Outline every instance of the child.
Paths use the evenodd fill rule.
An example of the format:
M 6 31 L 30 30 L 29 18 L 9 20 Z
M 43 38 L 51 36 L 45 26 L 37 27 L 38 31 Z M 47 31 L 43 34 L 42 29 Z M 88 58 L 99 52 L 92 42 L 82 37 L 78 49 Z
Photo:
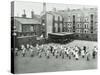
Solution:
M 18 48 L 15 48 L 15 55 L 18 56 Z
M 28 44 L 26 46 L 28 52 L 29 50 L 30 45 Z
M 31 53 L 31 57 L 35 56 L 34 55 L 33 52 L 34 54 L 33 46 L 31 44 L 29 49 Z
M 98 47 L 94 46 L 93 53 L 92 52 L 93 59 L 96 57 L 97 53 L 97 48 Z
M 87 61 L 91 60 L 90 59 L 90 52 L 88 51 L 87 53 L 86 51 Z
M 75 59 L 78 60 L 79 58 L 78 54 L 79 53 L 75 52 Z
M 21 45 L 22 53 L 23 58 L 25 55 L 25 53 L 26 49 L 24 45 Z
M 46 52 L 47 59 L 48 58 L 49 59 L 50 58 L 49 53 L 50 53 L 48 49 Z
M 84 46 L 83 49 L 81 51 L 82 58 L 86 57 L 85 56 Z

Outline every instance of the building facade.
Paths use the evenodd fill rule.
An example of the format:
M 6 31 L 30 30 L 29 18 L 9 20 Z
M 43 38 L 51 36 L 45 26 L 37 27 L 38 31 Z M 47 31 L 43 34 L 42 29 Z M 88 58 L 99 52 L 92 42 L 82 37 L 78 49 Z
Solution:
M 91 40 L 97 40 L 97 29 L 98 31 L 97 26 L 97 22 L 98 24 L 97 19 L 97 8 L 84 8 L 80 9 L 72 9 L 62 10 L 50 11 L 46 13 L 46 23 L 47 27 L 46 25 L 47 31 L 47 35 L 48 37 L 48 33 L 54 33 L 65 32 L 74 33 L 75 40 L 76 39 Z
M 17 17 L 19 16 L 15 17 L 12 17 L 11 20 L 11 26 L 12 24 L 11 28 L 12 32 L 11 30 L 12 36 L 11 34 L 12 38 L 15 37 L 17 38 L 13 40 L 16 41 L 17 46 L 19 46 L 23 44 L 33 44 L 33 46 L 36 42 L 37 38 L 41 36 L 42 34 L 41 29 L 42 31 L 41 27 L 42 29 L 41 24 L 41 18 L 39 18 L 39 16 L 34 14 L 33 10 L 31 13 L 31 18 L 28 18 L 26 14 L 25 15 L 25 10 L 23 15 L 22 13 L 22 17 Z
M 14 25 L 11 27 L 14 27 L 14 30 L 16 30 L 18 37 L 24 36 L 22 37 L 27 36 L 34 36 L 35 35 L 40 36 L 41 34 L 41 20 L 40 19 L 36 17 L 36 14 L 35 16 L 33 10 L 31 13 L 31 18 L 28 18 L 26 14 L 25 15 L 25 11 L 24 9 L 24 14 L 22 14 L 22 17 L 18 17 L 18 16 L 13 18 L 14 20 Z

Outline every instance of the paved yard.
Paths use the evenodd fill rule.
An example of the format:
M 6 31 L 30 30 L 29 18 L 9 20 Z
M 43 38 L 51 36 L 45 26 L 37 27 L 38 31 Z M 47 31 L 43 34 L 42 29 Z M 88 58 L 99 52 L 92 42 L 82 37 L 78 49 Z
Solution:
M 96 69 L 97 67 L 97 59 L 92 59 L 89 61 L 85 60 L 87 59 L 85 57 L 84 59 L 80 57 L 80 58 L 79 60 L 75 60 L 73 57 L 71 60 L 67 58 L 63 59 L 60 57 L 57 59 L 54 57 L 49 58 L 51 59 L 46 59 L 46 57 L 39 58 L 38 56 L 34 57 L 28 57 L 30 56 L 25 57 L 17 56 L 15 58 L 15 73 L 19 73 L 34 72 L 44 72 L 59 71 L 64 71 L 75 70 L 79 70 L 92 69 Z M 68 46 L 72 46 L 76 45 L 81 46 L 85 45 L 89 46 L 90 50 L 89 48 L 90 51 L 93 47 L 93 46 L 97 45 L 97 42 L 86 41 L 82 41 L 76 40 L 70 43 L 66 45 Z

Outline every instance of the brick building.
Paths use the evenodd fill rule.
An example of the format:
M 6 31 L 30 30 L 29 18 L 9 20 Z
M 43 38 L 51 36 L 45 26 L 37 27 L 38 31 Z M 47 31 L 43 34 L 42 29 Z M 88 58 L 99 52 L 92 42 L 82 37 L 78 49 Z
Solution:
M 36 43 L 36 39 L 41 36 L 42 32 L 41 34 L 41 19 L 39 15 L 35 15 L 33 11 L 31 13 L 31 18 L 28 18 L 26 14 L 25 15 L 25 11 L 24 9 L 24 14 L 22 14 L 22 17 L 17 17 L 19 16 L 16 17 L 12 17 L 11 20 L 12 25 L 11 23 L 12 27 L 11 25 L 12 30 L 11 28 L 12 32 L 12 37 L 14 32 L 14 35 L 16 32 L 16 39 L 17 41 L 16 42 L 18 45 L 25 44 L 29 43 L 32 44 Z
M 47 31 L 46 35 L 48 36 L 48 33 L 54 33 L 65 32 L 74 33 L 74 38 L 76 39 L 91 40 L 97 40 L 97 22 L 98 24 L 97 19 L 97 8 L 89 8 L 73 9 L 69 9 L 69 8 L 66 10 L 59 10 L 47 11 L 46 14 L 46 33 Z
M 22 17 L 14 17 L 14 27 L 16 31 L 18 34 L 17 33 L 18 37 L 25 36 L 34 36 L 35 35 L 40 36 L 41 34 L 41 30 L 40 32 L 41 28 L 41 19 L 36 16 L 38 15 L 34 15 L 33 11 L 31 12 L 32 16 L 31 18 L 27 18 L 26 13 L 25 15 L 25 11 L 23 15 L 22 13 Z

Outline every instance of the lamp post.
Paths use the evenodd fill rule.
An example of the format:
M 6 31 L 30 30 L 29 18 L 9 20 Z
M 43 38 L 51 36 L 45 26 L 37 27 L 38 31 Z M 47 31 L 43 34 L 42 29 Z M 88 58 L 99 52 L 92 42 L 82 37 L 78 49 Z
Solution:
M 13 42 L 12 40 L 13 48 L 14 48 L 18 46 L 17 43 L 18 42 L 17 39 L 17 33 L 15 29 L 12 34 L 12 38 Z
M 45 31 L 46 28 L 45 23 L 42 23 L 42 31 L 43 37 L 45 37 L 46 29 Z

